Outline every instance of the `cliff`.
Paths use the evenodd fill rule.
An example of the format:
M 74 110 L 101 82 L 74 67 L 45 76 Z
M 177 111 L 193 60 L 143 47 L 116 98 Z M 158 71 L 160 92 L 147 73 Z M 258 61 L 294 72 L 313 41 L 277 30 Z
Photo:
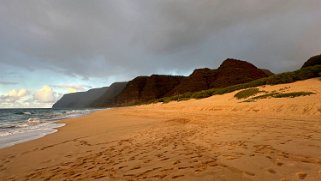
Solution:
M 116 104 L 116 96 L 120 94 L 124 89 L 126 86 L 128 82 L 117 82 L 112 84 L 111 84 L 109 88 L 104 92 L 102 96 L 101 96 L 95 100 L 90 104 L 90 107 L 107 107 L 112 106 Z
M 270 71 L 258 68 L 252 64 L 244 61 L 233 59 L 227 59 L 222 63 L 218 69 L 203 68 L 194 70 L 192 74 L 188 77 L 180 76 L 161 75 L 141 76 L 135 78 L 127 83 L 128 82 L 121 82 L 115 83 L 108 87 L 90 90 L 89 91 L 64 95 L 52 108 L 76 108 L 99 107 L 108 107 L 130 105 L 174 95 L 181 94 L 188 92 L 194 92 L 214 88 L 220 88 L 243 83 L 268 76 L 272 74 Z
M 119 105 L 123 105 L 134 104 L 140 102 L 156 99 L 163 97 L 163 96 L 174 88 L 183 81 L 185 77 L 181 76 L 158 75 L 154 75 L 150 76 L 140 76 L 128 82 L 128 83 L 122 92 L 115 98 L 116 100 L 116 104 Z
M 243 83 L 269 76 L 266 73 L 252 64 L 245 61 L 233 59 L 226 59 L 220 66 L 217 70 L 217 74 L 215 80 L 210 84 L 210 88 L 220 88 Z
M 108 88 L 109 87 L 105 87 L 101 88 L 91 89 L 86 92 L 80 92 L 67 94 L 63 95 L 63 97 L 55 103 L 52 107 L 56 109 L 62 109 L 69 108 L 67 109 L 78 108 L 87 108 L 91 107 L 92 102 L 100 97 L 105 93 Z
M 261 69 L 267 76 L 276 75 L 274 73 L 267 69 Z
M 225 87 L 251 81 L 257 79 L 265 77 L 270 75 L 271 73 L 266 72 L 249 63 L 248 62 L 234 59 L 227 59 L 222 63 L 218 69 L 211 69 L 205 68 L 201 69 L 197 69 L 179 85 L 166 95 L 169 96 L 180 94 L 188 92 L 194 92 L 207 89 L 214 88 L 218 88 Z
M 205 90 L 210 88 L 210 84 L 216 79 L 217 75 L 217 70 L 213 69 L 205 68 L 201 68 L 203 69 L 198 69 L 194 70 L 192 74 L 186 78 L 177 86 L 172 90 L 166 94 L 166 96 L 170 96 L 184 93 L 189 92 L 194 92 L 202 90 Z
M 303 68 L 316 65 L 321 65 L 321 53 L 320 55 L 314 56 L 310 58 L 306 61 L 302 67 Z

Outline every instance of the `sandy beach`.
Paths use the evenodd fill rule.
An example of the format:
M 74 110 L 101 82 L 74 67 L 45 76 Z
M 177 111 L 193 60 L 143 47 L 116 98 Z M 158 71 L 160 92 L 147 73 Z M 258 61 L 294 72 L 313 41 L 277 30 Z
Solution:
M 293 98 L 272 98 L 260 99 L 254 102 L 244 102 L 233 97 L 238 91 L 223 95 L 213 96 L 205 99 L 127 107 L 99 111 L 83 117 L 65 120 L 66 125 L 57 132 L 38 139 L 6 148 L 0 150 L 0 180 L 185 180 L 283 180 L 321 180 L 321 82 L 318 78 L 287 84 L 258 87 L 262 90 L 269 92 L 275 91 L 284 92 L 309 91 L 316 94 Z

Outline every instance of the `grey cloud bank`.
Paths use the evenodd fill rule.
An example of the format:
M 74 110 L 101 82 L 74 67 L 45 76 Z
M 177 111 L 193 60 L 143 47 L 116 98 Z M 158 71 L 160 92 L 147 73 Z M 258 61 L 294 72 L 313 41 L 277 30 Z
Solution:
M 188 72 L 197 67 L 217 67 L 225 58 L 230 57 L 248 60 L 260 67 L 268 68 L 276 72 L 292 70 L 300 67 L 306 59 L 321 52 L 321 10 L 321 0 L 306 0 L 262 1 L 249 0 L 235 1 L 213 0 L 204 1 L 184 0 L 154 0 L 72 1 L 25 1 L 5 0 L 0 3 L 0 63 L 31 69 L 48 69 L 72 76 L 93 77 L 107 77 L 111 76 L 132 77 L 138 75 L 155 73 Z
M 17 84 L 17 82 L 11 81 L 0 80 L 0 85 L 13 85 Z

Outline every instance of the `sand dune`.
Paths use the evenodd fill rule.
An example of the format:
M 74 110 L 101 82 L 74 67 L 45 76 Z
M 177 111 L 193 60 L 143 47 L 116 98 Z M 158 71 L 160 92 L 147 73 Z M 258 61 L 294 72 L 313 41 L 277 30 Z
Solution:
M 165 104 L 161 103 L 134 107 L 118 108 L 96 112 L 90 115 L 75 119 L 65 120 L 66 126 L 59 129 L 59 131 L 43 138 L 0 150 L 0 180 L 148 180 L 277 180 L 321 180 L 321 81 L 317 78 L 294 83 L 260 87 L 260 90 L 270 92 L 274 91 L 285 92 L 311 91 L 314 95 L 292 98 L 273 98 L 261 99 L 254 102 L 243 102 L 234 98 L 235 92 L 223 95 L 213 96 L 207 99 L 176 102 Z

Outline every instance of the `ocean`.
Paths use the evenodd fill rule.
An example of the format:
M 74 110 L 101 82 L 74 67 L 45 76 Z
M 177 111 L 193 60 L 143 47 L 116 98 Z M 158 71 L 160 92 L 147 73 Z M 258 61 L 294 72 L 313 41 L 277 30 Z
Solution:
M 57 123 L 58 120 L 64 120 L 62 119 L 77 117 L 83 115 L 88 114 L 92 112 L 97 111 L 97 109 L 85 109 L 71 110 L 63 109 L 39 108 L 31 109 L 0 109 L 0 148 L 11 146 L 19 143 L 39 138 L 51 133 L 57 132 L 57 128 L 64 126 L 65 125 L 61 123 Z

